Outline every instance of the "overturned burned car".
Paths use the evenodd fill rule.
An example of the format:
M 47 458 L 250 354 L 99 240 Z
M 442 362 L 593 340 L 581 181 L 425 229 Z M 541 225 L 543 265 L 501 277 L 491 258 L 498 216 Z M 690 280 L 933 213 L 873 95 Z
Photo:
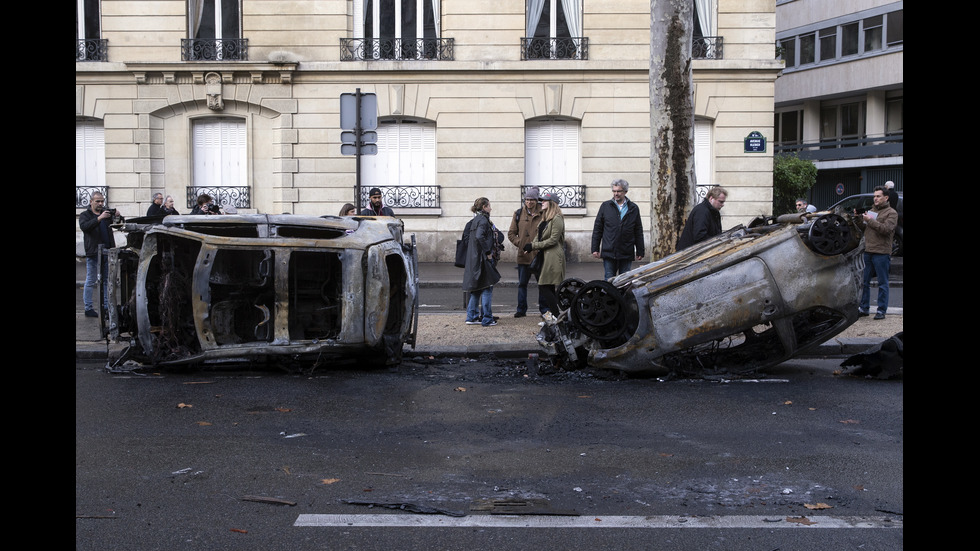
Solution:
M 863 265 L 860 231 L 847 213 L 824 212 L 759 218 L 662 259 L 610 279 L 587 282 L 569 278 L 558 287 L 562 314 L 547 319 L 536 339 L 557 366 L 582 366 L 670 375 L 702 375 L 708 372 L 742 373 L 773 366 L 834 336 L 856 321 Z
M 127 233 L 127 246 L 107 250 L 109 315 L 102 318 L 104 334 L 113 340 L 131 344 L 122 359 L 141 365 L 172 365 L 264 360 L 287 365 L 299 362 L 326 362 L 339 357 L 362 356 L 371 363 L 398 363 L 405 343 L 414 345 L 417 322 L 417 260 L 414 241 L 403 243 L 403 222 L 393 218 L 284 215 L 171 216 L 133 219 L 117 228 Z

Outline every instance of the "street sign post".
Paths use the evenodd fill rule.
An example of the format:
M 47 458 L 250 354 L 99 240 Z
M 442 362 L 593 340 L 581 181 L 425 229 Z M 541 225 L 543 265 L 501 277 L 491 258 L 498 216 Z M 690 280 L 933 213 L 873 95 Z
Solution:
M 361 166 L 360 159 L 361 155 L 376 155 L 378 151 L 377 144 L 377 98 L 375 93 L 361 93 L 359 87 L 354 94 L 346 93 L 340 95 L 340 125 L 342 130 L 341 137 L 341 155 L 354 155 L 356 159 L 356 178 L 354 203 L 360 210 L 361 182 Z

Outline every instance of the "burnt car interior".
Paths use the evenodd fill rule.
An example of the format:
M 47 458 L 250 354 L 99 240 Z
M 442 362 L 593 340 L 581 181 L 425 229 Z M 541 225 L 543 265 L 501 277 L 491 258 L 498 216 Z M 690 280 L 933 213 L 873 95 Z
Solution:
M 152 365 L 164 363 L 196 363 L 207 359 L 238 357 L 253 360 L 270 355 L 325 358 L 364 351 L 391 362 L 399 360 L 404 343 L 415 344 L 411 313 L 417 305 L 414 246 L 392 241 L 402 236 L 400 230 L 391 232 L 375 221 L 364 222 L 363 240 L 358 232 L 363 221 L 349 221 L 336 225 L 249 222 L 248 217 L 235 223 L 226 216 L 218 224 L 195 217 L 182 217 L 168 225 L 137 219 L 126 226 L 128 246 L 109 250 L 110 277 L 109 294 L 116 307 L 103 322 L 103 332 L 115 340 L 131 340 L 128 358 Z M 372 322 L 383 320 L 378 342 L 373 342 Z M 373 301 L 364 297 L 368 285 L 375 289 Z M 379 254 L 366 254 L 368 247 L 380 248 Z M 368 265 L 377 257 L 384 267 Z M 378 307 L 381 311 L 364 311 Z

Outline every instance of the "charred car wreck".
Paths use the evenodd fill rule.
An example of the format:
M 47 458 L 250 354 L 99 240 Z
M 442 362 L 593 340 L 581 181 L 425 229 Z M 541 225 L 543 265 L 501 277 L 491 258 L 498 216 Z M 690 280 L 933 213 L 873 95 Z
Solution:
M 536 339 L 557 366 L 588 366 L 624 371 L 671 375 L 697 375 L 711 372 L 742 373 L 773 366 L 834 336 L 856 321 L 863 265 L 860 231 L 847 213 L 824 212 L 759 218 L 662 259 L 610 279 L 587 282 L 574 279 L 565 280 L 558 289 L 562 313 L 546 320 Z
M 403 243 L 403 222 L 394 218 L 275 215 L 224 215 L 220 216 L 175 216 L 134 219 L 118 227 L 127 234 L 127 246 L 106 250 L 108 257 L 107 291 L 111 307 L 102 320 L 104 335 L 118 342 L 131 343 L 123 358 L 141 365 L 179 365 L 235 361 L 322 362 L 341 357 L 362 356 L 372 363 L 398 363 L 405 343 L 414 346 L 417 323 L 417 260 L 414 241 Z

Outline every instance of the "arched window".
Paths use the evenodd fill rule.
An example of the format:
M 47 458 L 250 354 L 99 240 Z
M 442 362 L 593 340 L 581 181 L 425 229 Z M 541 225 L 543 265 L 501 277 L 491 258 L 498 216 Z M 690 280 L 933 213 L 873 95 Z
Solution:
M 526 123 L 525 144 L 525 185 L 542 187 L 563 186 L 578 186 L 581 180 L 580 157 L 580 122 L 575 120 L 550 118 L 531 121 Z
M 245 120 L 233 118 L 205 118 L 192 121 L 192 152 L 193 160 L 192 179 L 193 187 L 196 191 L 189 195 L 195 197 L 201 193 L 212 195 L 222 205 L 249 206 L 247 171 L 247 137 Z
M 377 131 L 378 137 L 378 155 L 361 156 L 362 186 L 436 186 L 436 167 L 435 124 L 427 121 L 403 118 L 388 118 L 379 120 Z
M 104 126 L 101 121 L 76 121 L 76 207 L 85 209 L 88 205 L 88 198 L 92 192 L 97 191 L 106 193 L 106 179 Z

